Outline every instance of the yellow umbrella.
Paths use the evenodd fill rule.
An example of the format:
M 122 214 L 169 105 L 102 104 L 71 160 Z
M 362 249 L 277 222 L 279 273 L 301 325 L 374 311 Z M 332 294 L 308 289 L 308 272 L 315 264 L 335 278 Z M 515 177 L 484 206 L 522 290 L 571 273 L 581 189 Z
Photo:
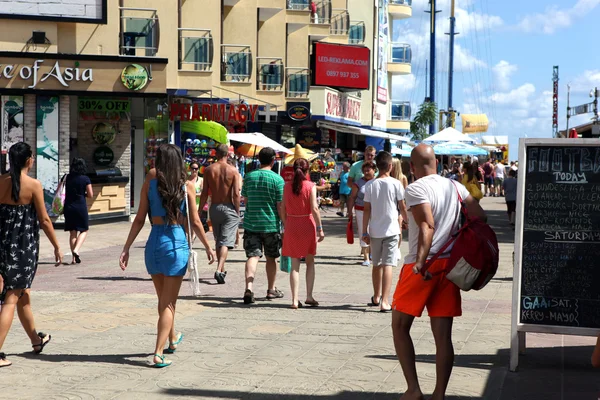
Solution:
M 290 149 L 294 153 L 292 154 L 286 155 L 285 160 L 285 165 L 289 165 L 293 164 L 296 159 L 303 158 L 309 160 L 307 161 L 312 161 L 318 157 L 318 153 L 302 148 L 298 143 L 295 147 Z

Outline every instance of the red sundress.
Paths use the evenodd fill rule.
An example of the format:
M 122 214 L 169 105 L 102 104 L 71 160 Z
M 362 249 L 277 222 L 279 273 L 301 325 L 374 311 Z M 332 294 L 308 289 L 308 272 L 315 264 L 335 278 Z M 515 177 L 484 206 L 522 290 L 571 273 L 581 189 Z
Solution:
M 295 195 L 292 190 L 292 183 L 286 183 L 284 189 L 284 199 L 286 211 L 286 220 L 284 225 L 285 231 L 283 241 L 282 255 L 293 258 L 301 258 L 310 255 L 316 255 L 317 242 L 316 229 L 316 224 L 312 215 L 310 196 L 314 183 L 307 180 L 305 180 L 298 196 Z

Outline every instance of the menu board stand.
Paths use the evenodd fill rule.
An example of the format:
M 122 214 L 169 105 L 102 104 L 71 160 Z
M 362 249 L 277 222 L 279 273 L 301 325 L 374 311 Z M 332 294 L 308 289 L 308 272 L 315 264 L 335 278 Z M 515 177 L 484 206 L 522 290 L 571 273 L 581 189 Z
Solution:
M 514 260 L 510 371 L 517 371 L 520 354 L 524 353 L 526 346 L 526 332 L 587 336 L 597 336 L 600 332 L 600 139 L 521 139 L 519 145 L 519 167 Z

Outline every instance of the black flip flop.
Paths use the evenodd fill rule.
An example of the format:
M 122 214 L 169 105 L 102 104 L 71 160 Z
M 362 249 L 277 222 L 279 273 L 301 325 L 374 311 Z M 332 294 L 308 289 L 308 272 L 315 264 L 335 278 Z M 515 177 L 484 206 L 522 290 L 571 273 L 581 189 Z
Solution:
M 378 311 L 382 313 L 387 313 L 392 312 L 392 308 L 388 309 L 385 309 Z
M 46 345 L 51 341 L 51 335 L 46 335 L 45 333 L 39 332 L 38 335 L 41 341 L 40 344 L 32 345 L 33 351 L 36 354 L 41 354 L 43 350 Z M 48 340 L 44 342 L 44 338 L 48 337 Z M 39 347 L 39 350 L 35 350 L 36 347 Z
M 79 264 L 81 263 L 81 260 L 79 254 L 78 254 L 74 252 L 72 253 L 74 258 L 75 258 L 76 263 Z
M 373 307 L 380 306 L 380 302 L 376 303 L 374 301 L 374 296 L 371 297 L 371 302 L 367 305 Z M 381 297 L 380 298 L 381 300 Z

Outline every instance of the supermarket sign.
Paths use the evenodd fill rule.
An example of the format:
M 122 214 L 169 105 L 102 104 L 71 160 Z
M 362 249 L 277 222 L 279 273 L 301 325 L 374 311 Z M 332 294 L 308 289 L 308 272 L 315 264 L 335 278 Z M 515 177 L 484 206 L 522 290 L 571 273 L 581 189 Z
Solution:
M 349 89 L 368 90 L 370 86 L 370 63 L 371 57 L 369 48 L 362 46 L 341 45 L 321 42 L 315 42 L 313 45 L 313 52 L 311 60 L 313 86 L 324 86 Z
M 328 88 L 313 88 L 311 91 L 311 103 L 312 113 L 315 119 L 322 119 L 334 122 L 347 123 L 353 125 L 361 125 L 361 98 Z
M 257 105 L 215 103 L 196 103 L 192 104 L 186 103 L 170 103 L 170 120 L 172 121 L 177 119 L 183 121 L 205 121 L 228 122 L 236 122 L 243 123 L 247 121 L 251 122 L 255 122 L 259 106 Z

